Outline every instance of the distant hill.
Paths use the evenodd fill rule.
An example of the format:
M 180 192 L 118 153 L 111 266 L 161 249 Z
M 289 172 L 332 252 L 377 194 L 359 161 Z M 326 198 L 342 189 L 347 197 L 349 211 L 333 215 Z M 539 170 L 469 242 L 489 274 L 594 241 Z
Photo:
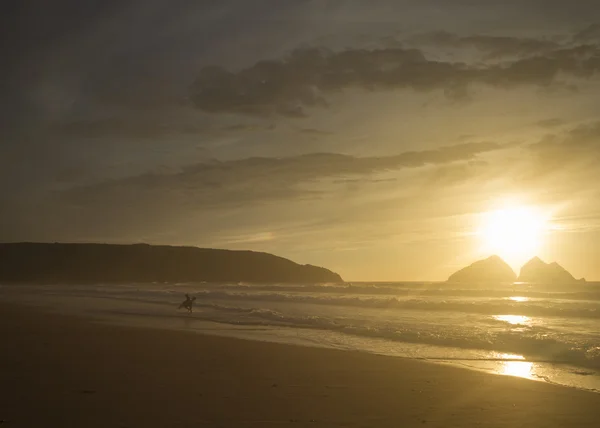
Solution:
M 321 267 L 309 265 L 300 265 L 284 258 L 265 253 L 257 252 L 170 246 L 156 246 L 144 244 L 122 245 L 97 244 L 29 243 L 0 243 L 0 282 L 38 282 L 85 283 L 108 282 L 112 283 L 135 282 L 186 282 L 190 281 L 282 283 L 342 283 L 342 279 L 338 274 Z
M 448 282 L 514 282 L 517 276 L 510 266 L 499 257 L 497 256 L 492 256 L 486 259 L 477 261 L 474 263 L 456 272 L 449 277 Z
M 574 276 L 556 262 L 550 263 L 545 263 L 538 257 L 534 257 L 521 268 L 518 281 L 522 282 L 543 283 L 561 283 L 584 282 L 584 279 L 578 280 L 573 277 Z

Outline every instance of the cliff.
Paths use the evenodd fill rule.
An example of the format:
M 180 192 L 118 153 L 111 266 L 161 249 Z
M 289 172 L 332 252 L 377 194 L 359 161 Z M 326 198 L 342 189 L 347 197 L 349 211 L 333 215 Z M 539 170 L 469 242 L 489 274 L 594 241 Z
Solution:
M 144 244 L 125 245 L 87 244 L 6 243 L 0 245 L 0 282 L 43 282 L 84 283 L 109 282 L 113 283 L 130 282 L 178 282 L 207 281 L 214 282 L 309 283 L 344 282 L 339 275 L 324 268 L 308 265 L 300 265 L 289 260 L 266 253 L 247 251 L 236 251 L 190 247 L 164 246 L 155 246 Z
M 559 283 L 564 283 L 583 282 L 586 280 L 577 280 L 565 269 L 556 262 L 550 263 L 545 263 L 539 257 L 534 257 L 521 268 L 518 281 L 522 282 L 543 283 L 550 283 L 554 284 Z
M 456 272 L 449 277 L 448 282 L 454 282 L 514 282 L 516 279 L 516 275 L 510 266 L 499 257 L 497 256 L 492 256 L 486 259 L 477 261 L 474 263 Z

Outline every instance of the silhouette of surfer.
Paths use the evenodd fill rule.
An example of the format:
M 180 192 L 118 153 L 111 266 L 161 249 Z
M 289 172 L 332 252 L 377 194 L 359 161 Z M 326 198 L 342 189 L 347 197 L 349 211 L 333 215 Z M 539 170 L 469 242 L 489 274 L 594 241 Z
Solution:
M 192 313 L 192 310 L 193 304 L 196 299 L 196 297 L 189 298 L 191 297 L 186 293 L 186 295 L 185 293 L 186 298 L 180 305 L 178 309 L 184 308 L 187 309 L 188 313 Z

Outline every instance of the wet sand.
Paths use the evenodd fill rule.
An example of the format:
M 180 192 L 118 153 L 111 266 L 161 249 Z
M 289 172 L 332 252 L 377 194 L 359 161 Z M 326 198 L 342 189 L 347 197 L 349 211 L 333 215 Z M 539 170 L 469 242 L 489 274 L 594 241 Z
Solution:
M 269 426 L 322 427 L 598 427 L 600 423 L 600 394 L 506 376 L 498 376 L 418 361 L 359 353 L 256 342 L 173 331 L 167 331 L 99 324 L 79 318 L 46 313 L 30 307 L 0 304 L 0 425 L 8 427 L 58 426 L 63 427 L 261 427 Z

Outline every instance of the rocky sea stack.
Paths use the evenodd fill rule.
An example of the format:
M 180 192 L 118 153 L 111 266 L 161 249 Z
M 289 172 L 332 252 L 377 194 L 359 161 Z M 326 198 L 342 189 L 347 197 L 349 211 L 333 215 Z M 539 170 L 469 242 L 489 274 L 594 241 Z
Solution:
M 478 261 L 456 272 L 449 277 L 448 282 L 513 282 L 516 280 L 517 276 L 510 266 L 503 260 L 499 257 L 494 255 L 486 259 Z
M 570 273 L 556 262 L 550 263 L 546 263 L 538 257 L 534 257 L 521 268 L 518 280 L 519 282 L 540 283 L 552 284 L 561 283 L 566 284 L 576 282 L 585 282 L 585 279 L 578 280 Z

